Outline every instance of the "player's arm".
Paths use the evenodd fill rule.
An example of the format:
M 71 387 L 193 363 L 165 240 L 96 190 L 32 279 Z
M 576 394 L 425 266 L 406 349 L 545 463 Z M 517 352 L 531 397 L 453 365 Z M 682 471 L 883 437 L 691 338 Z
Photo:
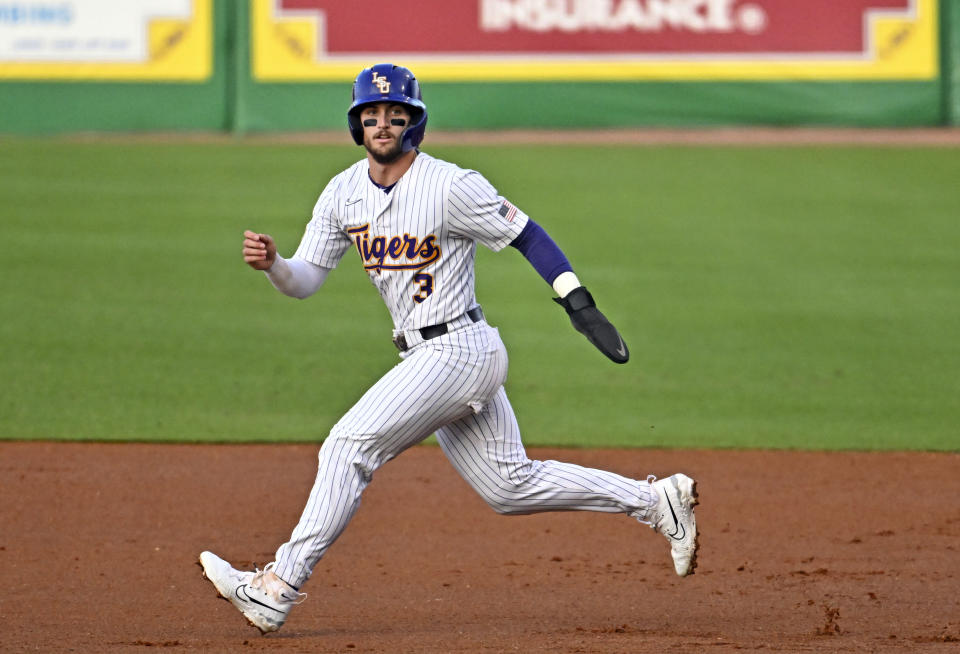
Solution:
M 599 310 L 591 294 L 579 281 L 566 257 L 546 231 L 529 218 L 522 231 L 510 244 L 521 252 L 545 280 L 552 286 L 559 296 L 555 301 L 565 309 L 570 318 L 572 325 L 606 356 L 616 363 L 626 363 L 630 356 L 626 345 L 616 329 Z
M 519 250 L 560 297 L 554 299 L 565 308 L 575 329 L 585 335 L 591 343 L 612 360 L 623 364 L 630 358 L 626 346 L 615 328 L 598 309 L 590 293 L 581 285 L 564 254 L 544 230 L 523 212 L 499 195 L 490 183 L 476 171 L 464 171 L 453 180 L 448 198 L 449 208 L 447 216 L 453 235 L 462 235 L 475 240 L 496 252 L 510 244 Z
M 248 230 L 244 232 L 243 253 L 244 261 L 255 270 L 263 271 L 276 289 L 288 296 L 303 299 L 315 293 L 323 284 L 330 270 L 300 258 L 285 259 L 278 254 L 275 242 L 269 235 L 257 233 Z

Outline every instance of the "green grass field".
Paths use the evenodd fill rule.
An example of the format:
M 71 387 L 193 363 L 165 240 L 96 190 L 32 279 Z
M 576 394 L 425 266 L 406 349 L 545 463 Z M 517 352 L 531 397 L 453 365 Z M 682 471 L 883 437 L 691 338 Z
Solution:
M 874 147 L 428 147 L 427 152 L 482 171 L 497 188 L 547 228 L 631 347 L 632 361 L 624 367 L 610 363 L 572 329 L 549 288 L 515 250 L 479 253 L 478 293 L 490 322 L 500 327 L 512 359 L 508 389 L 528 445 L 902 449 L 960 450 L 960 150 Z M 0 438 L 213 441 L 320 441 L 342 413 L 396 360 L 388 314 L 351 253 L 317 296 L 301 302 L 284 297 L 240 261 L 240 234 L 247 227 L 274 234 L 286 256 L 293 253 L 317 196 L 329 177 L 362 156 L 357 148 L 250 144 L 119 144 L 0 139 L 0 221 L 6 246 L 0 325 Z

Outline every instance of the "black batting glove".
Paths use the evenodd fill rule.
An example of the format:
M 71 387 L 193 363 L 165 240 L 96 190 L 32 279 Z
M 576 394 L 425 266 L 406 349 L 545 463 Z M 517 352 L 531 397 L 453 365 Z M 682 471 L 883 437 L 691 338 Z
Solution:
M 569 293 L 563 298 L 553 298 L 555 302 L 563 306 L 570 318 L 573 327 L 582 334 L 599 350 L 614 362 L 622 364 L 628 362 L 629 354 L 627 347 L 616 329 L 598 309 L 592 296 L 584 286 L 580 286 Z

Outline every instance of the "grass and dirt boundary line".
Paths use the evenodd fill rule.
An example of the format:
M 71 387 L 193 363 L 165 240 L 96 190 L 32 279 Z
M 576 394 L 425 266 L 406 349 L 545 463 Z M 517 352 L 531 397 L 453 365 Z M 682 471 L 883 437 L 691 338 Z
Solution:
M 631 129 L 549 130 L 515 129 L 490 131 L 478 130 L 457 131 L 428 130 L 424 148 L 433 145 L 600 145 L 623 146 L 665 145 L 716 146 L 784 146 L 843 145 L 921 147 L 960 147 L 960 128 L 855 128 L 833 127 L 725 127 L 693 129 Z M 351 143 L 345 129 L 327 131 L 248 133 L 193 132 L 73 133 L 50 137 L 58 140 L 88 142 L 93 141 L 116 142 L 194 142 L 198 143 L 261 142 L 269 144 L 340 145 Z

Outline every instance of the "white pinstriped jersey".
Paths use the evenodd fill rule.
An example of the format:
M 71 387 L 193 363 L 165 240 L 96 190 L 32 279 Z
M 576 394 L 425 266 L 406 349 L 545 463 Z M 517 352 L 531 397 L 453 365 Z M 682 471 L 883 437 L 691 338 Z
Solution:
M 332 270 L 351 247 L 359 253 L 362 264 L 389 309 L 396 330 L 416 329 L 449 321 L 476 305 L 475 294 L 474 261 L 477 242 L 497 252 L 519 236 L 529 217 L 505 200 L 481 174 L 421 153 L 388 194 L 371 182 L 367 159 L 358 162 L 332 179 L 319 197 L 295 256 Z
M 659 499 L 650 484 L 605 471 L 554 461 L 531 461 L 522 444 L 519 427 L 503 386 L 509 369 L 506 349 L 495 327 L 471 320 L 431 339 L 417 341 L 399 355 L 403 359 L 375 383 L 332 428 L 319 452 L 317 477 L 297 526 L 275 555 L 275 573 L 297 588 L 304 582 L 359 508 L 361 495 L 378 467 L 434 433 L 448 460 L 489 505 L 502 514 L 578 509 L 627 514 L 647 523 Z M 396 330 L 405 332 L 455 320 L 476 304 L 474 293 L 474 261 L 477 242 L 497 252 L 519 236 L 529 218 L 504 199 L 480 174 L 420 153 L 411 166 L 387 195 L 370 180 L 366 159 L 336 176 L 322 192 L 295 256 L 331 270 L 352 247 L 389 308 Z

